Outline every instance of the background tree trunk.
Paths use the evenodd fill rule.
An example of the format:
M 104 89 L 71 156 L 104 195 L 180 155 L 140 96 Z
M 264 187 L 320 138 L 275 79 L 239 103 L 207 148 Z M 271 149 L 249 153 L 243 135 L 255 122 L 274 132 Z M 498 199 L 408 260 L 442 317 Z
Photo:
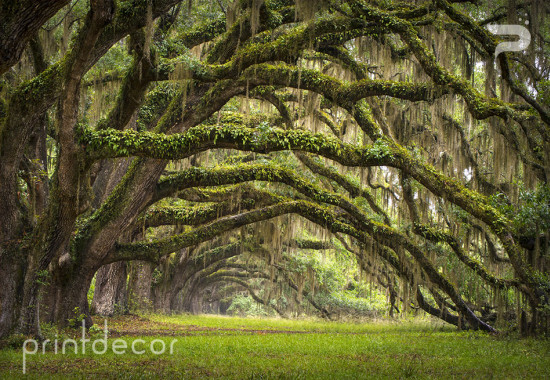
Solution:
M 20 304 L 17 295 L 21 290 L 22 284 L 22 267 L 14 260 L 14 256 L 2 262 L 0 266 L 0 339 L 10 334 L 17 318 Z
M 86 326 L 92 326 L 92 321 L 90 316 L 90 312 L 87 295 L 94 275 L 96 272 L 96 268 L 84 267 L 73 268 L 72 275 L 66 277 L 65 281 L 58 277 L 59 280 L 53 282 L 51 291 L 55 293 L 56 302 L 54 310 L 51 311 L 52 318 L 52 322 L 60 326 L 67 326 L 72 325 L 74 328 L 80 325 L 83 318 L 86 322 Z
M 99 270 L 96 275 L 95 289 L 91 308 L 94 313 L 104 316 L 111 316 L 115 314 L 126 313 L 128 309 L 127 278 L 127 263 L 122 261 L 102 266 Z
M 129 264 L 129 274 L 127 290 L 128 292 L 128 303 L 130 311 L 150 311 L 152 307 L 152 294 L 151 292 L 152 276 L 154 268 L 154 264 L 143 261 L 134 261 Z

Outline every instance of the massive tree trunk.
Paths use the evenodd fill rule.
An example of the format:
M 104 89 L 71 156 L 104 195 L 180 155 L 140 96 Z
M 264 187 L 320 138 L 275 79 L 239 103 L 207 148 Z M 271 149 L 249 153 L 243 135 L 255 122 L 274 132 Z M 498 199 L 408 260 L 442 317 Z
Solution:
M 76 214 L 82 211 L 74 200 L 80 189 L 76 182 L 83 179 L 78 172 L 83 161 L 75 155 L 74 134 L 78 109 L 80 80 L 85 71 L 104 54 L 113 43 L 146 23 L 142 12 L 121 12 L 117 28 L 100 36 L 113 14 L 113 3 L 109 1 L 92 0 L 89 16 L 71 50 L 58 62 L 29 85 L 25 84 L 12 93 L 7 116 L 3 98 L 0 107 L 0 211 L 3 219 L 0 223 L 0 267 L 5 275 L 1 280 L 6 283 L 1 296 L 0 338 L 11 332 L 17 319 L 20 331 L 37 334 L 38 330 L 37 316 L 40 284 L 48 279 L 46 273 L 49 262 L 57 260 L 68 249 L 67 244 L 73 231 Z M 49 210 L 40 221 L 40 226 L 34 233 L 33 248 L 20 247 L 23 238 L 28 239 L 29 235 L 22 227 L 28 228 L 44 203 L 41 197 L 48 194 L 39 189 L 37 194 L 28 196 L 37 207 L 27 215 L 28 219 L 21 220 L 21 197 L 18 190 L 18 173 L 25 149 L 38 121 L 43 119 L 43 113 L 61 97 L 59 119 L 60 130 L 53 136 L 61 149 L 58 172 L 54 175 L 57 186 L 49 202 Z M 1 46 L 0 73 L 5 71 L 18 60 L 25 45 L 48 19 L 68 1 L 48 0 L 38 3 L 34 1 L 4 2 L 1 7 L 0 17 L 3 27 L 0 33 Z M 165 12 L 178 1 L 155 1 L 152 7 L 154 18 Z M 12 257 L 28 259 L 28 265 L 13 264 Z M 121 8 L 136 9 L 137 1 L 130 4 L 118 4 Z M 13 297 L 14 288 L 24 297 Z M 26 277 L 24 290 L 17 288 Z M 45 144 L 42 144 L 40 153 L 46 155 Z M 31 44 L 34 54 L 36 46 Z M 82 191 L 81 198 L 87 198 Z M 143 10 L 148 7 L 141 4 Z M 140 98 L 131 99 L 139 102 Z
M 127 263 L 123 261 L 106 265 L 101 267 L 96 274 L 95 289 L 92 304 L 92 311 L 96 314 L 104 316 L 111 316 L 115 314 L 122 314 L 127 312 L 128 308 L 127 279 Z
M 2 261 L 2 265 L 0 265 L 0 339 L 10 334 L 15 322 L 18 318 L 19 309 L 21 300 L 18 298 L 22 289 L 23 270 L 24 266 L 21 262 L 18 262 L 21 256 L 14 254 Z
M 82 152 L 76 141 L 76 127 L 78 116 L 80 96 L 80 86 L 82 78 L 88 69 L 88 64 L 95 44 L 103 29 L 112 19 L 114 12 L 114 3 L 110 0 L 92 0 L 90 10 L 87 16 L 85 25 L 79 34 L 74 47 L 68 58 L 70 64 L 64 78 L 64 85 L 58 110 L 58 141 L 60 146 L 56 171 L 54 175 L 54 185 L 48 211 L 42 220 L 30 255 L 29 266 L 27 270 L 23 295 L 23 311 L 21 315 L 20 330 L 25 333 L 33 335 L 40 335 L 39 319 L 35 309 L 39 308 L 40 276 L 48 267 L 51 261 L 70 251 L 70 242 L 76 219 L 81 210 L 83 201 L 79 195 L 84 168 L 77 163 L 81 160 Z M 80 294 L 70 296 L 59 301 L 57 307 L 63 305 L 61 313 L 56 311 L 56 320 L 62 324 L 75 308 L 84 309 L 88 314 L 88 303 L 82 301 Z M 90 284 L 91 279 L 83 278 L 82 282 Z M 79 282 L 72 277 L 69 282 Z M 63 288 L 65 292 L 71 293 L 71 290 Z M 68 306 L 72 301 L 76 301 L 73 306 Z
M 134 261 L 130 263 L 128 286 L 128 299 L 129 307 L 132 312 L 137 311 L 143 311 L 148 312 L 152 310 L 152 277 L 155 264 L 144 261 Z
M 204 277 L 201 269 L 192 275 L 186 282 L 182 290 L 182 300 L 183 298 L 182 307 L 183 311 L 194 314 L 199 314 L 203 312 L 204 293 L 205 287 L 201 286 L 201 281 Z
M 63 272 L 69 268 L 61 266 L 55 269 L 49 286 L 44 290 L 48 308 L 42 307 L 44 311 L 44 316 L 40 319 L 63 327 L 68 326 L 76 327 L 80 326 L 83 319 L 88 327 L 92 326 L 88 298 L 88 292 L 97 267 L 81 265 L 77 267 L 72 267 L 70 273 Z

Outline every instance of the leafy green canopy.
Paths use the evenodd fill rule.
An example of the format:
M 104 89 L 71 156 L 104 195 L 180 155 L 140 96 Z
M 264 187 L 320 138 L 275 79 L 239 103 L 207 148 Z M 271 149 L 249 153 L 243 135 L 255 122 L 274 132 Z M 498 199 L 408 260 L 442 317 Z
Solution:
M 68 268 L 92 268 L 122 260 L 147 260 L 157 263 L 190 247 L 217 247 L 252 235 L 255 243 L 229 258 L 211 261 L 194 291 L 217 285 L 247 290 L 256 301 L 283 311 L 277 301 L 284 292 L 304 295 L 318 312 L 331 314 L 320 300 L 332 291 L 325 268 L 311 261 L 306 270 L 296 271 L 306 250 L 290 242 L 307 237 L 330 248 L 314 249 L 332 258 L 338 250 L 355 257 L 349 270 L 355 282 L 361 277 L 386 289 L 391 304 L 420 308 L 453 324 L 492 331 L 506 317 L 531 320 L 531 329 L 545 329 L 550 293 L 549 235 L 550 111 L 548 102 L 549 8 L 544 2 L 424 1 L 409 2 L 364 0 L 290 1 L 131 1 L 114 1 L 112 18 L 98 26 L 90 49 L 85 51 L 98 9 L 96 2 L 73 1 L 46 22 L 29 47 L 29 56 L 2 76 L 2 155 L 17 163 L 5 177 L 17 190 L 17 202 L 3 205 L 42 251 L 29 253 L 36 258 L 27 273 L 44 270 L 69 252 Z M 486 30 L 489 23 L 520 23 L 526 20 L 533 40 L 526 51 L 493 55 L 502 39 Z M 43 201 L 37 183 L 49 188 Z M 11 147 L 17 140 L 25 142 L 22 151 Z M 266 231 L 266 220 L 281 228 Z M 41 132 L 42 144 L 29 137 Z M 18 235 L 6 230 L 2 239 Z

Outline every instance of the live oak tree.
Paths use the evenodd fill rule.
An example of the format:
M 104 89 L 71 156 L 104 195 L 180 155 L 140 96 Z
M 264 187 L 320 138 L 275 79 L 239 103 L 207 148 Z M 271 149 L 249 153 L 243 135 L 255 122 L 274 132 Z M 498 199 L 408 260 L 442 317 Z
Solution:
M 547 330 L 549 314 L 550 138 L 549 5 L 542 1 L 493 2 L 436 0 L 407 2 L 370 0 L 276 1 L 81 0 L 77 1 L 1 2 L 0 100 L 0 337 L 14 330 L 39 335 L 39 319 L 65 326 L 78 309 L 90 324 L 87 295 L 93 276 L 103 265 L 136 260 L 156 263 L 210 240 L 214 249 L 220 236 L 235 229 L 254 228 L 242 240 L 262 235 L 261 221 L 291 216 L 304 229 L 321 229 L 317 243 L 337 242 L 353 255 L 364 272 L 402 301 L 404 308 L 414 306 L 457 326 L 496 331 L 494 322 L 512 313 L 518 326 L 526 333 Z M 490 23 L 528 24 L 533 39 L 525 52 L 493 54 L 500 39 L 485 28 Z M 221 281 L 249 289 L 255 268 L 212 267 L 216 271 L 196 276 L 189 261 L 178 270 L 198 287 Z M 282 256 L 271 247 L 275 234 L 243 251 L 271 252 L 270 264 L 259 271 L 272 283 L 293 282 Z

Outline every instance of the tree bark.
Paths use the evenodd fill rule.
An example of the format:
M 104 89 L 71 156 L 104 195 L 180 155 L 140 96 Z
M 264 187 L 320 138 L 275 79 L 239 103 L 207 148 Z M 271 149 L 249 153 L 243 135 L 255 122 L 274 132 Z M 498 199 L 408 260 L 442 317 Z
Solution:
M 69 246 L 76 219 L 80 211 L 80 201 L 79 194 L 82 171 L 81 162 L 82 151 L 76 143 L 75 131 L 78 115 L 80 96 L 80 86 L 82 78 L 88 69 L 88 63 L 95 44 L 102 30 L 112 19 L 114 12 L 114 4 L 112 0 L 91 0 L 86 22 L 68 58 L 71 63 L 64 79 L 64 86 L 58 111 L 58 140 L 60 148 L 54 186 L 48 212 L 31 253 L 30 266 L 26 274 L 23 298 L 23 311 L 20 326 L 21 332 L 40 336 L 39 318 L 35 311 L 38 307 L 40 286 L 37 280 L 40 274 L 48 268 L 51 261 L 71 250 Z M 60 305 L 67 305 L 68 300 L 79 301 L 68 309 L 83 308 L 89 313 L 87 301 L 80 300 L 80 294 L 61 299 Z M 56 321 L 63 323 L 72 310 L 65 310 L 60 313 L 61 320 L 56 316 Z M 84 296 L 86 296 L 91 279 L 90 277 Z M 74 276 L 70 279 L 74 282 Z M 87 318 L 92 322 L 88 314 Z
M 0 19 L 2 26 L 0 37 L 0 76 L 4 73 L 12 66 L 19 61 L 28 41 L 34 36 L 41 26 L 59 10 L 64 6 L 69 3 L 69 0 L 43 0 L 39 1 L 31 0 L 26 0 L 22 1 L 5 1 L 0 6 Z
M 82 265 L 77 267 L 72 267 L 70 274 L 66 273 L 58 269 L 53 276 L 51 283 L 48 290 L 49 298 L 48 296 L 49 310 L 44 310 L 45 320 L 58 326 L 63 327 L 68 326 L 77 327 L 81 325 L 81 320 L 84 319 L 87 327 L 92 326 L 88 301 L 88 293 L 93 278 L 98 268 Z
M 150 311 L 152 304 L 152 293 L 151 289 L 154 264 L 143 261 L 134 261 L 130 263 L 128 286 L 128 294 L 130 311 Z
M 17 295 L 20 294 L 21 288 L 23 284 L 22 279 L 23 267 L 15 258 L 21 255 L 13 255 L 2 262 L 0 266 L 0 289 L 2 290 L 0 293 L 0 339 L 2 339 L 10 334 L 18 317 L 20 302 Z
M 127 262 L 118 262 L 111 264 L 105 265 L 100 268 L 96 274 L 95 289 L 92 304 L 92 311 L 96 314 L 104 316 L 112 316 L 115 314 L 126 313 L 128 309 L 127 282 Z

